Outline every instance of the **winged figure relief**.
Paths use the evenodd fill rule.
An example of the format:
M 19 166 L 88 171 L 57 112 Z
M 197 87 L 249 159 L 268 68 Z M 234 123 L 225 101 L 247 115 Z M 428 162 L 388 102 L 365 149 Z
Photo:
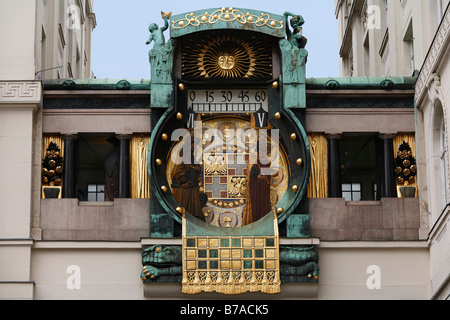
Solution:
M 247 178 L 245 177 L 230 177 L 230 182 L 228 186 L 228 194 L 229 198 L 241 198 L 245 197 L 245 195 L 247 187 Z
M 205 160 L 204 162 L 205 174 L 208 175 L 227 175 L 228 169 L 225 157 L 224 155 L 208 155 Z

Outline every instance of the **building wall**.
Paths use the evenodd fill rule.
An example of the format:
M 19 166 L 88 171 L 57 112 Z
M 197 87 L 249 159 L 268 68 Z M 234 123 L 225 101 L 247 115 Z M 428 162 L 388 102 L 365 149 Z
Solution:
M 428 265 L 428 250 L 424 242 L 402 242 L 394 244 L 383 242 L 322 242 L 319 247 L 321 275 L 319 284 L 283 284 L 281 295 L 248 294 L 244 296 L 236 296 L 235 299 L 276 299 L 373 300 L 419 300 L 428 299 L 429 282 Z M 230 299 L 226 295 L 206 294 L 188 296 L 181 294 L 181 284 L 142 284 L 139 279 L 141 268 L 141 243 L 108 243 L 40 242 L 35 244 L 32 255 L 32 270 L 31 275 L 35 283 L 35 299 L 42 300 L 93 300 L 104 299 L 135 300 L 180 299 L 184 300 L 213 298 L 218 299 Z M 379 283 L 380 287 L 373 287 Z
M 399 1 L 381 0 L 335 0 L 336 16 L 338 20 L 338 30 L 339 36 L 341 64 L 340 69 L 341 76 L 412 76 L 415 70 L 420 70 L 449 0 L 421 0 L 413 1 L 403 0 Z
M 48 79 L 77 78 L 81 79 L 93 77 L 91 57 L 91 41 L 92 33 L 96 25 L 96 19 L 93 10 L 93 0 L 36 0 L 37 5 L 37 9 L 35 33 L 36 49 L 35 48 L 36 73 L 37 79 Z
M 417 125 L 417 131 L 418 149 L 421 156 L 419 163 L 421 203 L 421 210 L 429 215 L 430 223 L 430 232 L 428 236 L 428 241 L 430 246 L 431 286 L 432 299 L 448 299 L 450 294 L 450 237 L 447 230 L 450 222 L 449 206 L 450 200 L 449 195 L 449 157 L 448 152 L 450 143 L 448 131 L 450 127 L 449 111 L 450 91 L 450 69 L 449 64 L 450 42 L 450 6 L 449 6 L 431 47 L 419 76 L 416 87 Z
M 90 41 L 90 34 L 95 26 L 95 17 L 92 12 L 92 0 L 78 1 L 37 0 L 33 1 L 25 0 L 12 1 L 2 0 L 0 6 L 0 40 L 2 47 L 0 54 L 0 146 L 2 150 L 0 159 L 0 299 L 33 299 L 33 281 L 30 275 L 31 267 L 31 254 L 34 234 L 30 227 L 39 216 L 40 190 L 40 182 L 42 139 L 42 112 L 43 90 L 41 81 L 35 81 L 44 77 L 39 71 L 60 62 L 56 59 L 57 55 L 75 57 L 77 52 L 85 53 L 90 62 L 90 45 L 82 45 Z M 66 40 L 66 44 L 75 49 L 70 55 L 66 47 L 61 54 L 54 43 L 58 38 L 58 25 L 65 26 L 65 7 L 70 3 L 82 9 L 78 12 L 88 18 L 88 23 L 83 23 L 84 34 L 78 31 L 73 32 L 73 39 Z M 83 67 L 81 63 L 73 75 L 78 77 L 91 76 L 90 63 Z M 69 74 L 66 72 L 60 75 L 68 78 Z M 77 64 L 79 59 L 74 59 L 73 67 Z M 75 58 L 68 58 L 64 62 L 71 61 Z M 63 34 L 69 32 L 63 27 Z M 60 5 L 60 10 L 56 10 L 56 5 Z M 54 73 L 47 75 L 53 77 Z
M 34 39 L 35 25 L 36 18 L 35 18 L 37 2 L 24 0 L 14 1 L 2 0 L 0 3 L 0 30 L 4 30 L 0 34 L 0 43 L 9 45 L 2 45 L 2 49 L 0 53 L 0 80 L 31 80 L 35 79 L 35 43 Z

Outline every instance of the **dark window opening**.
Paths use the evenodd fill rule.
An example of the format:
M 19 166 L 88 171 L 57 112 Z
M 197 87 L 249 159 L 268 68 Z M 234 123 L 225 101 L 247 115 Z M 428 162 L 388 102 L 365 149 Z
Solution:
M 369 201 L 380 200 L 381 181 L 382 155 L 381 142 L 377 134 L 344 134 L 340 141 L 340 158 L 341 168 L 342 196 L 348 201 Z
M 77 196 L 80 201 L 98 202 L 113 201 L 116 196 L 117 198 L 118 184 L 119 156 L 119 145 L 117 140 L 113 134 L 81 134 L 78 136 L 77 151 L 77 167 L 76 171 L 77 189 Z

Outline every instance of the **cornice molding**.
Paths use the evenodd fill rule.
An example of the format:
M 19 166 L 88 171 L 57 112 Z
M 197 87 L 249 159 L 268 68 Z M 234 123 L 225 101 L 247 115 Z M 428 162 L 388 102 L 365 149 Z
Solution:
M 420 105 L 423 100 L 425 95 L 428 91 L 430 84 L 431 86 L 435 81 L 429 81 L 434 79 L 438 71 L 439 66 L 444 59 L 448 59 L 448 57 L 445 53 L 450 40 L 450 5 L 449 5 L 439 27 L 421 70 L 416 83 L 416 105 Z
M 42 83 L 39 81 L 0 81 L 0 108 L 19 106 L 27 106 L 31 105 L 31 107 L 35 108 L 42 103 L 43 92 L 42 87 Z

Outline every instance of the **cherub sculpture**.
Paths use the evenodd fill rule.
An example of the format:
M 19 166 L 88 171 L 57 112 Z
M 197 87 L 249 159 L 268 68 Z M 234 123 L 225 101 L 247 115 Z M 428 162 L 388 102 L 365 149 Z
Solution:
M 169 20 L 172 14 L 172 12 L 171 12 L 167 14 L 163 12 L 161 12 L 162 17 L 164 20 L 164 26 L 160 29 L 156 23 L 151 23 L 149 27 L 150 35 L 149 40 L 145 43 L 148 45 L 154 42 L 154 46 L 153 48 L 155 49 L 165 44 L 165 42 L 164 31 L 168 30 L 169 24 L 168 20 Z

